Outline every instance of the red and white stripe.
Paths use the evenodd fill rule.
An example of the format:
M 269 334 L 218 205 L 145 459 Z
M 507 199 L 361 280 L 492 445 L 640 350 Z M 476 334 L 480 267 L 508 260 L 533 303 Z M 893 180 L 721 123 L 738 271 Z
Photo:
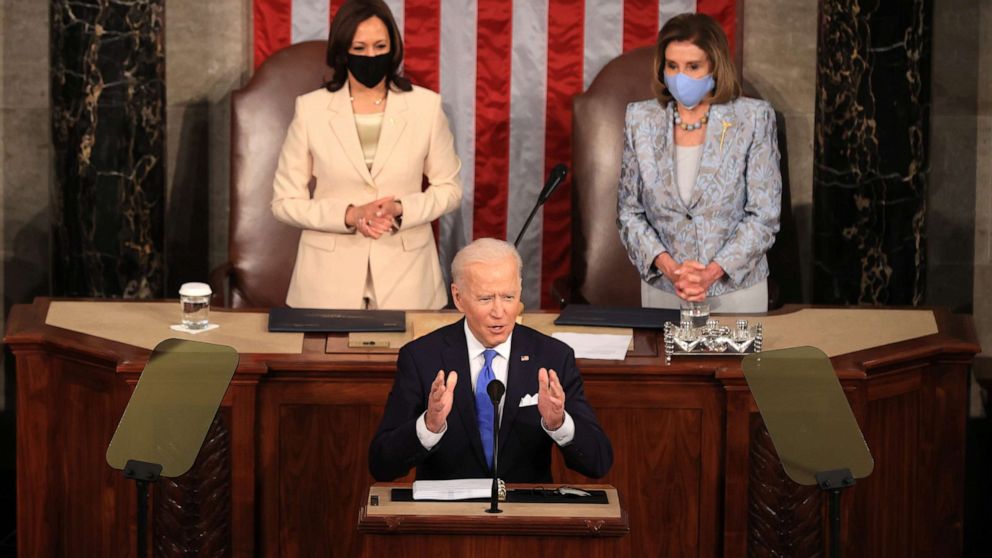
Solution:
M 571 163 L 571 99 L 584 90 L 604 65 L 619 53 L 654 42 L 659 26 L 678 13 L 697 11 L 714 16 L 721 23 L 734 45 L 737 14 L 737 0 L 386 0 L 403 34 L 406 51 L 404 71 L 416 84 L 441 92 L 463 166 L 461 176 L 465 192 L 460 211 L 441 218 L 439 238 L 442 267 L 447 268 L 456 251 L 476 237 L 495 237 L 514 240 L 552 167 L 559 162 Z M 569 273 L 570 225 L 570 181 L 565 182 L 534 220 L 519 248 L 525 263 L 523 300 L 528 307 L 550 306 L 550 282 Z M 276 50 L 300 41 L 326 38 L 332 17 L 343 0 L 253 0 L 255 67 Z

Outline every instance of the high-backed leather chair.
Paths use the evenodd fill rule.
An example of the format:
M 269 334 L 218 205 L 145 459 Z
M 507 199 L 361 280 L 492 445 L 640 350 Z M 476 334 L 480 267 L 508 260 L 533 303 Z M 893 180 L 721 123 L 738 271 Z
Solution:
M 638 275 L 621 243 L 617 227 L 617 193 L 623 144 L 624 117 L 627 103 L 652 98 L 651 80 L 654 52 L 654 45 L 633 50 L 614 59 L 601 70 L 586 92 L 575 97 L 573 105 L 573 184 L 572 271 L 569 284 L 561 294 L 566 301 L 615 306 L 640 306 L 640 284 Z
M 615 58 L 602 69 L 586 92 L 575 97 L 573 108 L 573 188 L 572 269 L 570 277 L 554 284 L 555 296 L 560 304 L 579 302 L 609 306 L 640 306 L 640 285 L 639 276 L 621 243 L 617 226 L 617 194 L 623 145 L 625 111 L 628 103 L 654 98 L 651 84 L 655 46 L 651 45 L 632 50 Z M 800 302 L 798 251 L 789 193 L 787 168 L 783 168 L 783 186 L 781 228 L 775 243 L 768 255 L 771 272 L 769 283 L 770 309 L 786 302 Z M 778 116 L 779 143 L 786 163 L 783 119 Z M 781 285 L 774 279 L 788 277 L 789 285 Z
M 300 230 L 277 221 L 271 212 L 272 186 L 280 150 L 293 115 L 296 97 L 319 88 L 331 73 L 325 64 L 326 41 L 311 41 L 293 45 L 279 51 L 265 61 L 246 85 L 232 94 L 231 161 L 229 249 L 229 261 L 211 273 L 211 280 L 215 293 L 214 303 L 237 307 L 284 307 L 289 283 L 296 256 Z

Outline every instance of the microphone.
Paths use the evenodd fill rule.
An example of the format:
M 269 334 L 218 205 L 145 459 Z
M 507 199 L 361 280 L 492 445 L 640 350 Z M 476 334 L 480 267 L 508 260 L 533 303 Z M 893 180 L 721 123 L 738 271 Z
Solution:
M 559 163 L 551 170 L 548 181 L 545 185 L 540 194 L 538 203 L 543 205 L 546 202 L 566 176 L 568 172 L 568 168 L 564 163 Z
M 498 413 L 498 404 L 500 400 L 505 392 L 505 387 L 503 383 L 497 379 L 493 379 L 487 386 L 487 392 L 493 405 L 496 406 L 496 410 Z
M 493 478 L 492 482 L 490 508 L 485 511 L 488 513 L 502 513 L 498 506 L 498 476 L 497 472 L 498 458 L 498 434 L 500 422 L 499 412 L 499 403 L 505 392 L 505 386 L 499 379 L 494 379 L 488 383 L 486 389 L 494 408 L 493 435 L 493 459 L 492 472 Z
M 544 204 L 551 196 L 559 185 L 564 179 L 568 172 L 568 167 L 562 163 L 558 163 L 551 171 L 548 179 L 538 197 L 537 201 L 514 242 L 514 247 L 518 246 L 523 236 L 531 222 L 538 208 Z

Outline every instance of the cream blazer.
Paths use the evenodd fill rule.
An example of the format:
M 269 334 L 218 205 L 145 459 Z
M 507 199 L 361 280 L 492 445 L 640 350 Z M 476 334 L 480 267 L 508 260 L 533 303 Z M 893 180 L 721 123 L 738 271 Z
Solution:
M 347 86 L 334 93 L 321 89 L 296 98 L 295 114 L 286 135 L 275 176 L 272 210 L 278 220 L 303 229 L 286 301 L 290 307 L 354 309 L 362 306 L 367 270 L 371 272 L 377 307 L 393 309 L 439 309 L 448 301 L 430 222 L 459 207 L 462 193 L 459 175 L 461 164 L 454 150 L 453 139 L 438 94 L 415 86 L 411 92 L 389 91 L 380 136 L 371 172 L 365 164 Z M 374 241 L 345 226 L 344 217 L 348 205 L 362 205 L 390 194 L 403 203 L 401 228 Z M 308 185 L 312 177 L 317 181 L 311 196 Z M 422 191 L 423 177 L 427 177 L 428 187 Z

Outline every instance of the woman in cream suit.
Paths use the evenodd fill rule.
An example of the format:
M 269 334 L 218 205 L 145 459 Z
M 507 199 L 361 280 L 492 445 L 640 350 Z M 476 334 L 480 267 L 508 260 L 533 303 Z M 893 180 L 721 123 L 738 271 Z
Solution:
M 454 151 L 453 140 L 438 94 L 412 85 L 397 73 L 403 57 L 403 45 L 390 10 L 381 0 L 353 0 L 342 5 L 331 25 L 326 61 L 335 74 L 324 88 L 299 97 L 281 153 L 275 177 L 272 210 L 278 220 L 303 229 L 286 302 L 290 307 L 345 308 L 439 309 L 448 302 L 430 222 L 460 206 L 462 191 L 459 179 L 460 162 Z M 312 177 L 317 181 L 312 196 L 307 185 Z M 428 186 L 422 192 L 422 180 L 426 175 Z
M 704 14 L 682 14 L 668 21 L 658 35 L 654 84 L 658 99 L 632 103 L 627 107 L 624 146 L 618 197 L 618 223 L 621 239 L 642 278 L 642 306 L 679 308 L 681 302 L 707 300 L 715 312 L 762 312 L 767 310 L 767 251 L 772 245 L 779 227 L 781 183 L 774 111 L 767 102 L 743 97 L 731 60 L 727 39 L 717 22 Z

